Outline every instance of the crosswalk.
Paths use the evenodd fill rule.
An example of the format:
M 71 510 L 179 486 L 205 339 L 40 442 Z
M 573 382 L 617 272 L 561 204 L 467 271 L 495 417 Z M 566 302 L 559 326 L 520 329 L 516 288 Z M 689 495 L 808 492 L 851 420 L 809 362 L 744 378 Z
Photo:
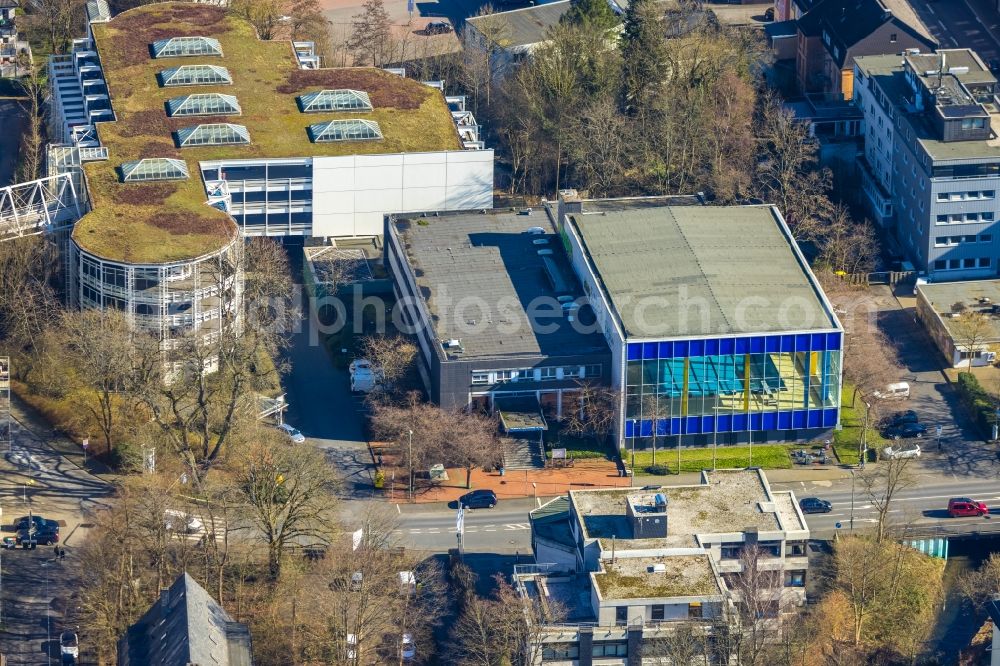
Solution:
M 508 531 L 518 531 L 530 529 L 530 523 L 509 523 L 505 524 L 469 525 L 465 527 L 465 533 Z M 428 528 L 412 528 L 407 531 L 411 534 L 443 534 L 454 533 L 454 527 L 446 527 L 442 528 L 434 527 Z

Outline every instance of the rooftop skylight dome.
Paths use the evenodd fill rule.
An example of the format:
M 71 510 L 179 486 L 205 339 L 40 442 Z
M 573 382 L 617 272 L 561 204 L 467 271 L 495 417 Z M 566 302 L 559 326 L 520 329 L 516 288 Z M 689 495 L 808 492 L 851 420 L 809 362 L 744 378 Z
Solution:
M 354 110 L 364 110 L 369 111 L 373 109 L 369 96 L 366 92 L 348 89 L 338 89 L 334 90 L 323 90 L 298 96 L 298 103 L 301 111 L 305 113 L 329 111 Z
M 138 182 L 188 179 L 189 175 L 186 163 L 182 160 L 170 158 L 147 158 L 123 163 L 120 168 L 123 182 Z
M 214 115 L 241 115 L 241 108 L 235 96 L 218 93 L 198 93 L 172 98 L 167 103 L 168 115 L 172 117 L 185 116 Z
M 223 56 L 222 48 L 219 41 L 214 38 L 198 36 L 180 36 L 154 42 L 152 46 L 153 58 L 200 56 Z
M 233 82 L 230 73 L 225 67 L 213 65 L 200 65 L 185 65 L 163 70 L 158 75 L 161 85 L 166 87 L 190 85 L 229 85 Z
M 347 141 L 378 140 L 384 138 L 377 122 L 363 119 L 346 119 L 344 120 L 335 120 L 311 125 L 308 129 L 311 140 L 315 143 Z
M 187 147 L 214 145 L 250 144 L 249 132 L 245 126 L 228 123 L 218 123 L 214 124 L 202 124 L 180 129 L 176 132 L 178 146 L 182 148 Z

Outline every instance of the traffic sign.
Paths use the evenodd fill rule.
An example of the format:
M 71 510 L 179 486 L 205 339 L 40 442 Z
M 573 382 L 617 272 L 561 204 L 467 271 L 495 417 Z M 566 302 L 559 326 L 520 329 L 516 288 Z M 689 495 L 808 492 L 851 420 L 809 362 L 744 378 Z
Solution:
M 942 435 L 943 431 L 943 426 L 939 424 L 939 425 L 936 426 L 936 433 L 939 438 Z
M 837 529 L 841 529 L 842 527 L 842 523 L 838 521 L 838 522 L 835 523 L 835 528 Z
M 82 446 L 84 449 L 88 448 L 89 444 L 89 438 L 83 438 L 82 442 Z

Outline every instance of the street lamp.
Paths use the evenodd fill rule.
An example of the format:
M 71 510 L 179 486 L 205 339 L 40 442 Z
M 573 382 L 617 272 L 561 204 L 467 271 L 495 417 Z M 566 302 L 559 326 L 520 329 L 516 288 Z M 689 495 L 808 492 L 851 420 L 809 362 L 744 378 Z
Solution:
M 853 534 L 854 520 L 855 494 L 855 471 L 852 467 L 850 470 L 852 482 L 851 485 L 851 498 L 850 521 L 850 530 Z
M 864 469 L 867 456 L 867 435 L 869 427 L 869 416 L 871 405 L 868 401 L 863 401 L 865 408 L 865 414 L 861 436 L 861 440 L 859 444 L 860 469 Z
M 412 502 L 413 495 L 413 472 L 412 449 L 412 438 L 413 432 L 411 428 L 408 432 L 408 456 L 409 478 L 408 486 L 409 492 L 409 497 Z

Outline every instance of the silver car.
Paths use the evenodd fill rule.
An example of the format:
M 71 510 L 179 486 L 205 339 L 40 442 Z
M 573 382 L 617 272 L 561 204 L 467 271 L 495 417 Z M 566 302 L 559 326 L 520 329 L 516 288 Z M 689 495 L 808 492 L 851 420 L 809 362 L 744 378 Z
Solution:
M 887 459 L 898 459 L 919 458 L 921 454 L 921 450 L 919 445 L 915 443 L 905 443 L 897 445 L 885 447 L 882 452 L 883 457 Z
M 293 443 L 299 444 L 305 442 L 305 436 L 297 429 L 286 423 L 283 423 L 278 426 L 278 429 L 285 433 L 290 438 Z

